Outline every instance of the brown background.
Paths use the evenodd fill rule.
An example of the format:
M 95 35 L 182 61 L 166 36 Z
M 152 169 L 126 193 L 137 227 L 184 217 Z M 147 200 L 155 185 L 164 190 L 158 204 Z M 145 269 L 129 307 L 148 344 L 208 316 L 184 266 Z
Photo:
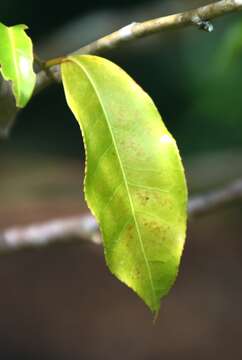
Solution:
M 104 263 L 102 247 L 85 243 L 53 246 L 33 251 L 27 250 L 0 257 L 0 356 L 4 359 L 145 359 L 240 359 L 242 355 L 241 343 L 242 297 L 242 235 L 241 208 L 234 207 L 197 220 L 189 224 L 187 241 L 177 282 L 168 297 L 162 300 L 160 314 L 156 324 L 152 325 L 152 316 L 142 302 L 127 288 L 115 279 L 108 271 Z M 24 224 L 79 212 L 81 208 L 80 193 L 80 162 L 44 158 L 18 158 L 9 156 L 6 163 L 2 157 L 2 164 L 0 197 L 4 202 L 4 207 L 0 205 L 0 227 L 5 228 L 14 224 Z M 87 211 L 83 204 L 83 212 Z

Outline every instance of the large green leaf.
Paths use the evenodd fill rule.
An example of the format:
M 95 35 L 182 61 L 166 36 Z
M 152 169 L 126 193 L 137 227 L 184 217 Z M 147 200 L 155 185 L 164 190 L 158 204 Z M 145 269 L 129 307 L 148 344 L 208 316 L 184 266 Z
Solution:
M 5 80 L 10 80 L 12 83 L 13 92 L 16 99 L 16 103 L 17 107 L 24 107 L 30 98 L 34 89 L 36 77 L 33 68 L 33 52 L 31 39 L 26 34 L 24 30 L 28 28 L 24 25 L 19 25 L 8 27 L 1 23 L 0 24 L 0 58 L 1 72 Z
M 160 298 L 168 292 L 176 277 L 185 238 L 187 193 L 183 169 L 175 141 L 167 130 L 154 104 L 147 94 L 119 67 L 107 60 L 99 57 L 85 55 L 70 57 L 61 67 L 66 99 L 80 125 L 84 139 L 86 154 L 85 196 L 88 204 L 100 224 L 104 242 L 106 260 L 111 272 L 136 292 L 154 312 L 158 311 L 160 304 Z

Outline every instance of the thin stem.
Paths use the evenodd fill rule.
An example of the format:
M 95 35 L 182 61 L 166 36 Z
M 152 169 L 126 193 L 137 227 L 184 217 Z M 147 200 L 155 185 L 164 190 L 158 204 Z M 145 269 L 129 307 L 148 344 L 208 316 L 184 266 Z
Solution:
M 49 68 L 48 69 L 54 66 L 59 65 L 63 62 L 65 61 L 66 57 L 56 57 L 58 58 L 54 58 L 46 61 L 45 64 L 45 68 Z
M 79 215 L 67 218 L 53 220 L 40 224 L 34 224 L 22 227 L 10 228 L 0 232 L 0 253 L 10 252 L 24 248 L 37 248 L 55 243 L 60 243 L 74 239 L 80 242 L 83 241 L 97 244 L 101 244 L 101 238 L 98 230 L 98 226 L 93 216 L 89 215 Z M 224 187 L 205 194 L 199 195 L 191 198 L 189 202 L 188 212 L 190 220 L 206 215 L 223 208 L 227 207 L 236 202 L 242 202 L 242 179 L 238 179 L 237 181 L 229 184 Z
M 145 21 L 140 23 L 135 22 L 120 29 L 89 44 L 77 50 L 71 54 L 98 54 L 101 52 L 115 48 L 122 45 L 122 44 L 131 42 L 141 38 L 149 36 L 153 34 L 169 30 L 190 26 L 196 26 L 200 29 L 203 22 L 228 14 L 240 11 L 242 10 L 242 0 L 222 0 L 195 9 L 179 13 Z M 46 67 L 49 68 L 59 64 L 63 61 L 63 57 L 49 60 L 46 63 Z M 210 32 L 212 28 L 212 24 L 209 23 L 208 32 Z M 41 82 L 45 81 L 44 76 Z

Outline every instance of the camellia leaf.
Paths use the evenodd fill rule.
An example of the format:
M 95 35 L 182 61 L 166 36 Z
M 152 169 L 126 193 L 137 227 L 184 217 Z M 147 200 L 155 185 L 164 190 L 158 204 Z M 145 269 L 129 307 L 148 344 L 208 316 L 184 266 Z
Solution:
M 67 102 L 79 123 L 83 134 L 86 152 L 85 196 L 88 204 L 98 221 L 103 236 L 106 261 L 112 273 L 136 292 L 145 302 L 153 312 L 158 312 L 160 304 L 160 298 L 168 292 L 176 277 L 185 239 L 187 192 L 183 169 L 175 141 L 167 130 L 152 100 L 123 70 L 108 60 L 96 56 L 85 55 L 69 57 L 61 66 L 62 76 Z
M 33 53 L 31 40 L 24 31 L 28 28 L 24 25 L 19 25 L 8 27 L 1 23 L 0 24 L 0 69 L 4 79 L 12 81 L 12 87 L 16 102 L 17 107 L 24 107 L 27 103 L 31 96 L 35 85 L 36 76 L 33 70 Z

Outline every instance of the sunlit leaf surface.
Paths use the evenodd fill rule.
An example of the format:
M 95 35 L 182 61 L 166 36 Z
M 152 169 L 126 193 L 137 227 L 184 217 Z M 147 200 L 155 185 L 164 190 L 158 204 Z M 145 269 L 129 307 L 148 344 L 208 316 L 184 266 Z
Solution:
M 0 66 L 1 72 L 5 80 L 10 80 L 12 83 L 13 92 L 16 100 L 16 105 L 19 107 L 24 107 L 30 98 L 34 89 L 36 77 L 33 71 L 33 55 L 31 39 L 26 35 L 25 30 L 28 28 L 24 25 L 19 25 L 8 27 L 1 23 L 0 24 Z
M 68 104 L 80 125 L 84 139 L 86 151 L 85 195 L 88 204 L 98 221 L 103 235 L 106 261 L 112 273 L 136 292 L 145 302 L 153 312 L 157 312 L 160 305 L 160 298 L 168 292 L 176 277 L 185 238 L 187 193 L 183 169 L 175 141 L 167 130 L 152 100 L 123 70 L 108 60 L 99 57 L 83 55 L 70 57 L 61 67 L 65 92 Z

